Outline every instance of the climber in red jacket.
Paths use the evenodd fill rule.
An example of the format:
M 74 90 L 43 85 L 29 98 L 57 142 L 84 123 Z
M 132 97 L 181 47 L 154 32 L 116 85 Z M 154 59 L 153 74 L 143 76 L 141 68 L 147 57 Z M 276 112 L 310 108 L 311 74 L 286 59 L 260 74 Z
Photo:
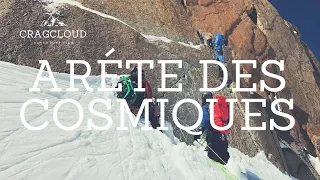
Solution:
M 134 103 L 128 105 L 132 113 L 136 115 L 139 111 L 141 105 L 144 99 L 153 99 L 152 93 L 152 89 L 150 84 L 145 78 L 144 72 L 142 69 L 142 87 L 145 88 L 145 92 L 136 92 L 137 96 L 137 97 Z M 158 118 L 155 112 L 155 104 L 153 103 L 149 103 L 149 119 L 151 126 L 155 129 L 160 126 Z M 130 78 L 132 82 L 134 87 L 136 88 L 138 83 L 138 74 L 137 76 L 138 71 L 137 67 L 134 67 L 130 74 Z
M 214 106 L 214 121 L 217 126 L 222 127 L 223 127 L 228 124 L 229 118 L 229 106 L 227 102 L 226 103 L 226 98 L 223 96 L 217 96 L 214 98 L 218 100 L 218 101 Z M 223 134 L 229 133 L 230 129 L 227 130 L 223 131 L 219 131 Z
M 202 130 L 203 134 L 205 134 L 208 147 L 207 149 L 208 151 L 208 157 L 211 159 L 224 165 L 226 165 L 230 157 L 229 153 L 228 152 L 228 143 L 226 135 L 230 130 L 230 129 L 224 131 L 220 131 L 213 128 L 210 123 L 210 116 L 209 103 L 206 102 L 206 99 L 212 99 L 212 93 L 207 93 L 203 96 L 202 101 L 203 116 L 202 125 Z M 228 124 L 229 118 L 229 106 L 224 96 L 218 96 L 214 97 L 219 101 L 214 104 L 214 121 L 217 126 L 222 127 L 226 126 Z

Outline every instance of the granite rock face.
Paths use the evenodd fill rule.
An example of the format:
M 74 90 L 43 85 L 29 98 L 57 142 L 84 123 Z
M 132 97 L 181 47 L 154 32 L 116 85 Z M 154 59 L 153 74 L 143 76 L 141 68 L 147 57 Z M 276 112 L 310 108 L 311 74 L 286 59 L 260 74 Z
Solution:
M 260 80 L 265 80 L 269 87 L 277 87 L 280 83 L 274 79 L 264 76 L 261 72 L 261 64 L 269 59 L 284 60 L 285 64 L 285 70 L 281 72 L 278 68 L 271 66 L 266 67 L 268 71 L 282 75 L 286 80 L 286 88 L 278 93 L 271 93 L 256 91 L 255 98 L 267 98 L 267 107 L 263 109 L 259 103 L 250 105 L 251 112 L 263 112 L 261 117 L 252 118 L 251 126 L 260 126 L 263 121 L 269 125 L 270 118 L 274 118 L 280 125 L 287 125 L 287 120 L 276 116 L 270 112 L 270 103 L 276 98 L 294 99 L 294 111 L 285 106 L 281 107 L 284 112 L 292 114 L 296 120 L 296 126 L 289 132 L 273 131 L 243 131 L 245 108 L 243 103 L 235 103 L 235 121 L 229 137 L 230 145 L 250 156 L 254 156 L 258 151 L 264 151 L 269 158 L 280 170 L 285 171 L 297 177 L 319 178 L 314 171 L 305 157 L 307 148 L 308 153 L 319 155 L 320 147 L 320 67 L 319 62 L 310 50 L 300 39 L 300 34 L 295 26 L 282 19 L 275 8 L 267 1 L 235 0 L 231 1 L 223 0 L 163 0 L 149 1 L 145 0 L 129 1 L 121 1 L 80 0 L 74 5 L 65 5 L 59 8 L 59 12 L 52 15 L 67 26 L 42 27 L 41 23 L 49 17 L 45 2 L 37 1 L 0 0 L 0 35 L 0 60 L 33 67 L 39 68 L 38 60 L 45 59 L 49 61 L 53 71 L 69 73 L 69 67 L 65 61 L 69 59 L 76 60 L 85 60 L 90 63 L 94 75 L 100 74 L 100 67 L 97 61 L 101 59 L 140 60 L 152 60 L 165 59 L 174 60 L 183 59 L 183 69 L 178 69 L 176 65 L 168 66 L 165 72 L 178 74 L 178 79 L 167 80 L 166 87 L 176 87 L 178 82 L 183 84 L 183 92 L 156 92 L 160 85 L 160 65 L 156 64 L 154 69 L 150 70 L 145 66 L 147 77 L 151 83 L 156 97 L 170 99 L 166 109 L 166 119 L 172 119 L 171 114 L 176 101 L 186 98 L 196 99 L 200 103 L 203 74 L 201 65 L 198 60 L 205 59 L 212 59 L 211 49 L 204 44 L 196 48 L 189 44 L 189 40 L 194 45 L 201 43 L 196 32 L 201 32 L 209 37 L 219 32 L 225 35 L 228 44 L 224 49 L 230 79 L 235 80 L 235 68 L 230 61 L 234 59 L 258 59 L 257 69 L 247 65 L 242 66 L 242 71 L 253 75 L 252 79 L 240 81 L 243 87 L 250 86 L 253 82 L 260 88 Z M 33 38 L 21 38 L 19 33 L 23 30 L 41 31 L 48 30 L 86 30 L 86 38 L 63 38 L 59 39 Z M 193 125 L 196 121 L 198 112 L 193 106 L 187 104 L 178 110 L 180 124 Z M 208 73 L 209 87 L 219 85 L 217 67 L 210 67 Z M 231 98 L 240 100 L 248 97 L 248 93 L 232 93 L 230 89 L 226 88 L 215 94 L 221 94 Z M 174 126 L 174 133 L 181 140 L 191 144 L 193 140 L 192 136 Z M 128 73 L 123 62 L 123 69 L 119 70 L 113 65 L 107 66 L 106 72 L 119 74 Z M 76 74 L 82 74 L 87 70 L 79 64 L 76 68 Z M 307 170 L 297 171 L 295 163 L 303 163 Z M 291 150 L 284 150 L 280 148 L 279 141 L 287 145 Z M 116 51 L 108 57 L 104 55 L 113 47 Z M 294 162 L 287 160 L 294 155 L 298 160 Z M 291 172 L 300 172 L 295 174 Z
M 191 13 L 191 18 L 198 29 L 207 33 L 214 34 L 218 32 L 226 35 L 231 50 L 233 59 L 258 59 L 258 69 L 265 60 L 270 59 L 285 60 L 285 70 L 282 72 L 272 66 L 267 71 L 283 75 L 286 80 L 286 88 L 282 91 L 272 95 L 278 98 L 294 99 L 294 110 L 289 111 L 287 107 L 282 107 L 284 112 L 294 115 L 296 122 L 295 127 L 289 132 L 276 132 L 280 139 L 287 142 L 297 152 L 303 152 L 304 147 L 308 149 L 309 153 L 319 153 L 319 135 L 315 132 L 320 132 L 319 123 L 320 105 L 319 92 L 319 62 L 308 48 L 300 39 L 300 33 L 296 27 L 287 21 L 281 18 L 276 9 L 267 0 L 257 1 L 203 1 L 191 0 L 185 2 Z M 252 74 L 253 78 L 249 81 L 244 82 L 249 86 L 264 79 L 270 87 L 278 87 L 277 80 L 265 78 L 259 69 L 258 71 L 249 66 L 243 66 L 243 72 Z M 268 98 L 267 93 L 257 91 L 261 97 Z M 278 122 L 284 125 L 288 123 L 286 120 L 278 118 Z

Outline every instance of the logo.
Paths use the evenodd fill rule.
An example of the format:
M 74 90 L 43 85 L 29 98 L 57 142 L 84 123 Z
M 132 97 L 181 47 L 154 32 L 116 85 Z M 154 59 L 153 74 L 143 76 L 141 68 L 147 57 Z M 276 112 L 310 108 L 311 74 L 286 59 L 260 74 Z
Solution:
M 35 29 L 21 30 L 19 34 L 20 38 L 25 39 L 30 39 L 37 40 L 33 43 L 40 44 L 46 44 L 53 43 L 57 44 L 64 43 L 74 43 L 74 40 L 78 39 L 82 39 L 86 37 L 87 36 L 87 32 L 85 30 L 69 28 L 64 22 L 59 19 L 54 15 L 50 15 L 49 17 L 41 22 L 38 29 Z
M 50 17 L 46 20 L 43 21 L 40 25 L 41 27 L 45 27 L 45 26 L 49 27 L 56 26 L 67 26 L 66 24 L 61 21 L 57 18 L 52 15 L 50 15 Z

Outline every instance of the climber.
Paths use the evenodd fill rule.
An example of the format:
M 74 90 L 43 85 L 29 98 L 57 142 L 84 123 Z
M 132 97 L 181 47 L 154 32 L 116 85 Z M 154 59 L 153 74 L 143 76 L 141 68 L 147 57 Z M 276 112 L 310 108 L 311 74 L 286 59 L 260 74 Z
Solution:
M 214 38 L 209 39 L 207 40 L 207 44 L 213 49 L 214 53 L 214 58 L 218 60 L 219 61 L 224 64 L 225 63 L 223 51 L 223 45 L 225 45 L 224 36 L 222 34 L 218 33 L 217 33 Z M 219 74 L 218 73 L 218 78 L 221 84 L 223 80 L 223 72 L 220 66 L 218 66 L 218 70 Z M 231 79 L 228 79 L 227 87 L 229 88 L 230 84 L 232 83 Z
M 126 99 L 127 102 L 131 111 L 134 115 L 138 115 L 139 109 L 144 99 L 153 99 L 152 94 L 152 90 L 149 82 L 145 79 L 145 74 L 143 69 L 142 72 L 142 87 L 145 88 L 145 92 L 135 92 L 134 89 L 138 87 L 138 71 L 137 67 L 134 67 L 132 71 L 130 72 L 130 76 L 127 78 L 126 76 L 122 76 L 120 81 L 117 83 L 122 83 L 122 91 L 117 93 L 117 97 L 120 98 Z M 153 102 L 149 104 L 149 120 L 151 124 L 151 126 L 155 129 L 160 126 L 159 122 L 159 118 L 156 114 L 155 109 L 155 103 Z
M 228 150 L 228 143 L 226 135 L 230 130 L 223 131 L 219 131 L 213 128 L 210 123 L 210 103 L 205 101 L 208 99 L 212 99 L 213 97 L 212 93 L 208 92 L 203 95 L 202 100 L 203 118 L 201 126 L 201 130 L 205 136 L 207 144 L 208 157 L 211 159 L 224 165 L 226 165 L 230 157 Z M 214 105 L 214 123 L 218 126 L 222 127 L 228 124 L 229 116 L 229 106 L 224 96 L 216 96 L 215 99 L 219 100 Z
M 217 33 L 214 38 L 208 40 L 208 45 L 214 50 L 214 54 L 218 61 L 221 61 L 219 62 L 224 63 L 223 49 L 223 45 L 225 44 L 224 40 L 224 36 L 222 34 L 218 33 Z

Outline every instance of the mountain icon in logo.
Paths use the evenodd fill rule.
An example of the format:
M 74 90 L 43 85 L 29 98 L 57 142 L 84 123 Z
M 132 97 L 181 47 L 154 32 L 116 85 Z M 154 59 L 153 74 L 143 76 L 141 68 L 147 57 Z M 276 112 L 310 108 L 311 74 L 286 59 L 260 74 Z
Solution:
M 56 18 L 52 15 L 50 15 L 50 17 L 46 20 L 43 21 L 40 25 L 41 27 L 45 27 L 45 26 L 49 27 L 58 26 L 67 26 L 67 25 L 58 19 Z

